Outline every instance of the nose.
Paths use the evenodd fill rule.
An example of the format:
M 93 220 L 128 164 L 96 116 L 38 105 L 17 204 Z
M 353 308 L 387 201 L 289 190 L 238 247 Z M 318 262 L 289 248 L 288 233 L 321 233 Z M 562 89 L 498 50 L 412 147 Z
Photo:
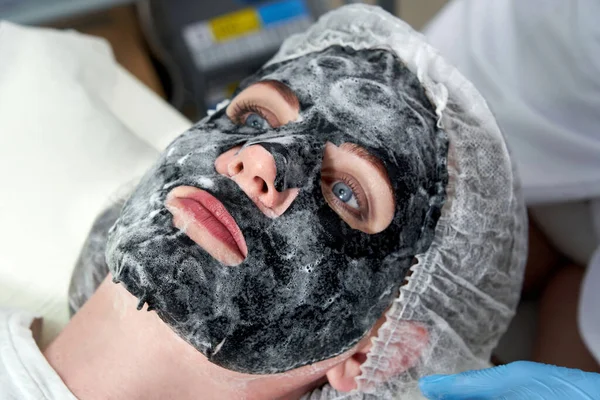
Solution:
M 217 172 L 234 180 L 244 192 L 267 217 L 274 218 L 283 214 L 293 202 L 298 193 L 299 188 L 291 188 L 281 192 L 277 191 L 274 185 L 277 173 L 275 161 L 271 153 L 259 145 L 252 145 L 247 147 L 237 146 L 221 154 L 215 161 L 215 167 Z

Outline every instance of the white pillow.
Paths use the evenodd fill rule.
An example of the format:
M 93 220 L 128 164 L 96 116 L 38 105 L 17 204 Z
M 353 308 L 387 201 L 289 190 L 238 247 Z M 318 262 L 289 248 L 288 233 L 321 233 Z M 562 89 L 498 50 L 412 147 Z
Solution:
M 115 63 L 110 48 L 105 41 L 72 32 L 61 32 L 37 28 L 25 28 L 4 22 L 0 22 L 0 257 L 0 306 L 27 309 L 45 318 L 41 347 L 49 343 L 68 321 L 67 293 L 71 272 L 93 220 L 108 202 L 110 195 L 125 183 L 141 176 L 158 155 L 158 150 L 189 126 L 189 122 L 123 70 Z

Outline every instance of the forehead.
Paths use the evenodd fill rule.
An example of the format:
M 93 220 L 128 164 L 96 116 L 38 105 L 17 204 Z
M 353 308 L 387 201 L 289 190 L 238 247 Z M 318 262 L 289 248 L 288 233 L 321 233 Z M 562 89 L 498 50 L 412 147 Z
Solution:
M 287 85 L 295 94 L 299 100 L 301 113 L 306 117 L 316 114 L 333 124 L 352 139 L 359 141 L 370 147 L 379 147 L 389 144 L 389 138 L 409 129 L 428 130 L 435 126 L 435 113 L 418 78 L 391 52 L 381 49 L 355 50 L 339 46 L 332 46 L 321 52 L 313 53 L 285 62 L 269 66 L 242 83 L 242 89 L 258 81 L 275 80 Z

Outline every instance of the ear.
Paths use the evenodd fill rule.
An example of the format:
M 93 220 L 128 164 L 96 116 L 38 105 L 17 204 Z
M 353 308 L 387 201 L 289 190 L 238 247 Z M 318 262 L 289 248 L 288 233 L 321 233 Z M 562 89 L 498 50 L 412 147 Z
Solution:
M 426 327 L 414 322 L 405 321 L 400 323 L 392 335 L 384 330 L 379 334 L 379 340 L 386 342 L 386 355 L 390 360 L 385 370 L 376 371 L 380 380 L 386 380 L 403 372 L 417 364 L 423 350 L 428 343 L 429 337 Z M 330 385 L 335 389 L 341 392 L 348 392 L 358 388 L 356 379 L 361 373 L 361 365 L 367 360 L 367 356 L 373 345 L 371 341 L 372 337 L 378 335 L 378 330 L 361 341 L 357 346 L 356 351 L 347 359 L 331 368 L 326 374 Z M 392 336 L 394 340 L 387 340 Z

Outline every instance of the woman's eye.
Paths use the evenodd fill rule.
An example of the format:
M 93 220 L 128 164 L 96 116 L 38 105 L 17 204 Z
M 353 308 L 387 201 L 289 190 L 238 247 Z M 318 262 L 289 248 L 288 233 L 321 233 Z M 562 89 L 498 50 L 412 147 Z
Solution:
M 251 128 L 264 130 L 269 128 L 270 127 L 268 122 L 263 118 L 259 115 L 255 113 L 249 113 L 244 122 L 244 125 L 251 127 Z
M 334 184 L 332 188 L 332 191 L 336 198 L 337 198 L 344 203 L 353 208 L 358 209 L 360 208 L 357 200 L 355 195 L 352 190 L 348 185 L 343 182 L 339 181 Z

